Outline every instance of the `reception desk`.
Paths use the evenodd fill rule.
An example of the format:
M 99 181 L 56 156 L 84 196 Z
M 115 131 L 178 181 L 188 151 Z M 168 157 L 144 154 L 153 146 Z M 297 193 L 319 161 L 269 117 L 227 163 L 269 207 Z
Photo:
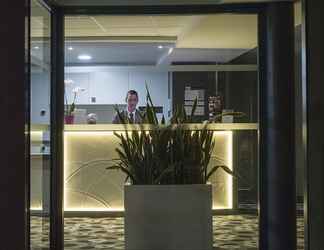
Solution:
M 118 158 L 116 151 L 119 141 L 113 132 L 123 133 L 127 130 L 137 130 L 141 128 L 137 125 L 129 125 L 126 129 L 123 125 L 107 124 L 100 124 L 96 125 L 66 125 L 64 133 L 64 203 L 65 211 L 83 212 L 106 211 L 123 211 L 123 193 L 125 182 L 125 175 L 119 170 L 107 171 L 106 168 L 112 164 L 111 160 Z M 246 131 L 253 131 L 257 134 L 258 124 L 233 123 L 235 124 L 212 124 L 208 125 L 208 129 L 214 131 L 215 145 L 213 153 L 213 157 L 210 163 L 210 167 L 220 164 L 228 166 L 231 170 L 235 168 L 234 163 L 235 161 L 233 153 L 236 134 Z M 233 177 L 220 170 L 209 180 L 213 187 L 213 209 L 232 209 L 235 196 L 235 185 L 233 185 Z M 44 196 L 35 190 L 36 195 L 32 196 L 32 200 L 31 204 L 39 205 Z M 201 128 L 202 124 L 189 124 L 185 129 L 193 130 Z M 150 126 L 146 126 L 144 130 L 157 129 Z M 41 136 L 39 131 L 35 131 L 38 137 Z M 32 174 L 32 175 L 37 173 L 36 169 Z
M 68 125 L 65 127 L 64 146 L 65 195 L 65 211 L 118 211 L 123 210 L 123 194 L 125 175 L 119 171 L 107 171 L 106 167 L 112 164 L 109 160 L 118 158 L 115 149 L 118 145 L 118 139 L 113 132 L 120 132 L 125 131 L 124 125 Z M 246 130 L 258 130 L 257 124 L 210 124 L 209 129 L 214 131 L 215 146 L 212 159 L 210 163 L 210 167 L 220 164 L 226 165 L 233 170 L 233 136 L 235 136 L 235 131 Z M 233 177 L 219 170 L 210 180 L 213 186 L 213 209 L 229 209 L 233 208 Z M 189 124 L 186 129 L 193 130 L 201 128 L 202 124 Z M 137 126 L 133 125 L 126 128 L 128 130 L 141 129 Z M 154 128 L 147 126 L 145 129 L 149 130 Z

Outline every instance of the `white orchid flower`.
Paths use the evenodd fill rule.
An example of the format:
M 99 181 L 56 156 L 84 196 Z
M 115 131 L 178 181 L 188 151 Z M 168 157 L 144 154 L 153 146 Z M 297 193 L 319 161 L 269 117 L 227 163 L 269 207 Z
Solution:
M 85 91 L 85 88 L 80 87 L 76 87 L 71 91 L 76 94 L 77 93 Z
M 64 81 L 65 85 L 70 85 L 74 83 L 75 82 L 71 79 L 65 79 Z

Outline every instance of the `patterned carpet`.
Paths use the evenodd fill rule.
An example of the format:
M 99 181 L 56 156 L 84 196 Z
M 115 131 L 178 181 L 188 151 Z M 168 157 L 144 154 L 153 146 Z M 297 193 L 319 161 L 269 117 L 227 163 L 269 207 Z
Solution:
M 86 218 L 80 217 L 78 218 L 65 218 L 65 250 L 88 249 L 124 250 L 123 218 Z M 234 249 L 247 250 L 252 250 L 257 249 L 258 233 L 258 223 L 257 216 L 253 215 L 218 215 L 213 217 L 214 235 L 214 245 L 215 249 L 224 250 Z M 48 227 L 40 217 L 33 216 L 31 222 L 31 240 L 32 250 L 48 249 L 47 240 L 48 242 Z M 298 230 L 297 235 L 298 250 L 304 249 L 303 244 L 303 217 L 297 219 L 297 226 Z

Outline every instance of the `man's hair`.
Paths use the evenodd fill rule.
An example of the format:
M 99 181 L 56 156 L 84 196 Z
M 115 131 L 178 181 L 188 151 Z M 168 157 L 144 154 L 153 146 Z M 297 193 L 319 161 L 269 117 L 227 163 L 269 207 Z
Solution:
M 137 91 L 133 90 L 129 90 L 126 95 L 125 101 L 127 102 L 128 96 L 131 95 L 136 95 L 136 96 L 138 100 L 138 95 Z

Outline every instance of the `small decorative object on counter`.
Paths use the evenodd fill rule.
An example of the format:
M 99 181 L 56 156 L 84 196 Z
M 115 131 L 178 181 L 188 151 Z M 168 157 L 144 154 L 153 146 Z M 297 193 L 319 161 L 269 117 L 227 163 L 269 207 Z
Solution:
M 77 97 L 78 93 L 81 92 L 85 91 L 85 88 L 77 87 L 76 87 L 72 90 L 73 94 L 74 94 L 72 103 L 69 106 L 67 98 L 65 95 L 65 124 L 73 124 L 74 122 L 74 118 L 75 104 Z M 69 85 L 74 83 L 74 81 L 69 79 L 68 79 L 64 81 L 65 85 Z
M 87 116 L 87 123 L 90 124 L 96 124 L 97 122 L 97 115 L 94 113 L 89 113 Z
M 73 124 L 74 122 L 74 115 L 65 115 L 64 119 L 65 117 L 65 124 Z

